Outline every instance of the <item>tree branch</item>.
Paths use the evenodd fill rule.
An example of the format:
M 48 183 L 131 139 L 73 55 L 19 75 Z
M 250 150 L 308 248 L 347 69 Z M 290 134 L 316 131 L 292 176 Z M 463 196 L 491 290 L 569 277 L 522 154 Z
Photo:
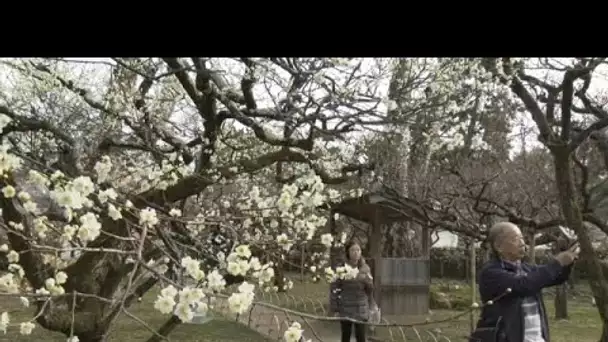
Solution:
M 573 82 L 575 81 L 576 77 L 574 70 L 568 70 L 564 75 L 563 81 L 561 86 L 563 91 L 561 105 L 561 140 L 566 142 L 570 140 L 571 116 L 571 108 L 572 104 L 574 87 L 573 86 Z
M 195 104 L 196 105 L 199 101 L 199 95 L 195 87 L 186 70 L 181 63 L 177 58 L 162 58 L 169 67 L 171 72 L 173 72 L 180 83 L 188 95 Z
M 314 157 L 310 158 L 299 152 L 291 150 L 282 150 L 280 151 L 267 153 L 255 159 L 243 159 L 231 165 L 219 167 L 216 172 L 222 177 L 228 179 L 235 177 L 239 173 L 234 171 L 235 165 L 240 172 L 246 172 L 250 173 L 267 167 L 279 162 L 291 162 L 308 164 L 320 176 L 324 183 L 329 184 L 338 184 L 344 182 L 349 179 L 348 173 L 365 169 L 372 169 L 374 166 L 366 165 L 347 165 L 342 170 L 342 175 L 338 177 L 332 177 L 324 170 L 313 164 Z M 211 175 L 194 174 L 184 178 L 176 184 L 165 190 L 150 190 L 140 195 L 133 199 L 133 203 L 141 207 L 149 206 L 151 204 L 159 205 L 164 202 L 168 203 L 172 203 L 202 192 L 206 187 L 216 182 Z
M 608 126 L 608 116 L 595 122 L 574 137 L 570 142 L 568 147 L 570 151 L 573 151 L 595 132 L 600 130 Z
M 14 120 L 14 121 L 3 129 L 2 136 L 12 131 L 26 131 L 45 130 L 53 134 L 54 136 L 72 146 L 75 144 L 74 139 L 62 130 L 47 121 L 25 117 L 17 114 L 6 106 L 0 104 L 0 112 Z

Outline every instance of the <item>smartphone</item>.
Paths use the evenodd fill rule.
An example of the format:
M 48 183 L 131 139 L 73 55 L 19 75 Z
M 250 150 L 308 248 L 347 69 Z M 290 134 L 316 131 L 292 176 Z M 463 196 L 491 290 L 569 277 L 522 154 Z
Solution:
M 561 232 L 568 240 L 573 241 L 571 240 L 576 240 L 576 236 L 572 233 L 568 231 L 565 227 L 561 226 L 559 226 L 559 228 Z

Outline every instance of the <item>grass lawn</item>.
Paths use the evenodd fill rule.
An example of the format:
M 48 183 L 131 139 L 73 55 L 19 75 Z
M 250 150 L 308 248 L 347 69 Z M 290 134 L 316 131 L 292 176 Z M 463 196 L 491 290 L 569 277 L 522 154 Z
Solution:
M 578 296 L 569 300 L 569 310 L 570 320 L 557 321 L 553 318 L 554 314 L 553 289 L 547 289 L 545 297 L 545 302 L 550 318 L 551 342 L 596 342 L 601 334 L 601 324 L 596 308 L 591 305 L 591 299 L 587 296 Z M 264 300 L 295 310 L 307 312 L 318 315 L 325 315 L 328 295 L 328 286 L 325 282 L 315 283 L 307 282 L 303 283 L 296 281 L 299 277 L 293 275 L 294 288 L 286 294 L 262 294 Z M 423 341 L 434 341 L 427 332 L 431 332 L 435 337 L 444 336 L 453 341 L 462 341 L 470 332 L 470 315 L 466 314 L 458 319 L 444 323 L 424 325 L 417 328 L 419 334 L 423 337 Z M 425 320 L 437 321 L 464 312 L 456 310 L 432 310 L 429 315 L 414 317 L 386 317 L 390 322 L 409 323 L 425 322 Z M 416 331 L 410 328 L 402 330 L 398 328 L 378 328 L 378 334 L 390 342 L 392 336 L 395 341 L 403 341 L 402 334 L 406 336 L 407 340 L 419 341 Z M 469 298 L 470 288 L 460 282 L 458 289 L 452 294 L 457 297 L 465 297 Z M 336 324 L 331 322 L 324 322 L 322 326 Z M 584 288 L 586 284 L 580 284 L 576 289 Z M 476 312 L 474 317 L 475 323 L 478 317 Z
M 269 342 L 263 336 L 234 321 L 229 321 L 220 317 L 205 324 L 183 324 L 177 327 L 169 336 L 172 341 L 189 342 L 199 341 L 204 342 L 235 342 L 239 341 L 256 342 Z M 124 341 L 133 342 L 145 341 L 151 336 L 151 332 L 128 316 L 124 315 L 118 318 L 111 334 L 110 341 L 120 342 Z M 150 326 L 156 329 L 160 327 L 169 317 L 161 314 L 152 307 L 156 295 L 156 291 L 151 291 L 140 303 L 134 304 L 128 311 L 145 322 Z M 31 335 L 25 336 L 19 334 L 19 327 L 9 327 L 6 335 L 0 333 L 0 341 L 22 342 L 33 341 L 65 342 L 67 338 L 63 334 L 47 331 L 37 324 Z M 23 308 L 16 299 L 3 298 L 0 307 L 0 312 L 5 311 L 10 312 L 11 324 L 18 323 L 31 319 L 32 311 Z

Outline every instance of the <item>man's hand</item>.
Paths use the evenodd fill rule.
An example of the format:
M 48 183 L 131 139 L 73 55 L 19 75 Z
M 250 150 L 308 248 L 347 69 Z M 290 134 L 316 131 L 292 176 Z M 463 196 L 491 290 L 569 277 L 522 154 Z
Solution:
M 578 257 L 579 252 L 578 245 L 575 245 L 569 249 L 558 254 L 555 258 L 560 264 L 560 265 L 565 266 L 571 265 Z

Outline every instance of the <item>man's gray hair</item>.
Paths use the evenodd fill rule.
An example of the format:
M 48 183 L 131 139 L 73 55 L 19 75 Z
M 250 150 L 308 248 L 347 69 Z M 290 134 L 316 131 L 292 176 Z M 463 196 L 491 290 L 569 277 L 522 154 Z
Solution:
M 501 240 L 505 233 L 514 228 L 518 228 L 514 223 L 504 221 L 505 222 L 499 222 L 495 224 L 489 229 L 488 234 L 488 238 L 487 240 L 491 249 L 495 252 L 497 252 L 495 247 L 497 242 Z

